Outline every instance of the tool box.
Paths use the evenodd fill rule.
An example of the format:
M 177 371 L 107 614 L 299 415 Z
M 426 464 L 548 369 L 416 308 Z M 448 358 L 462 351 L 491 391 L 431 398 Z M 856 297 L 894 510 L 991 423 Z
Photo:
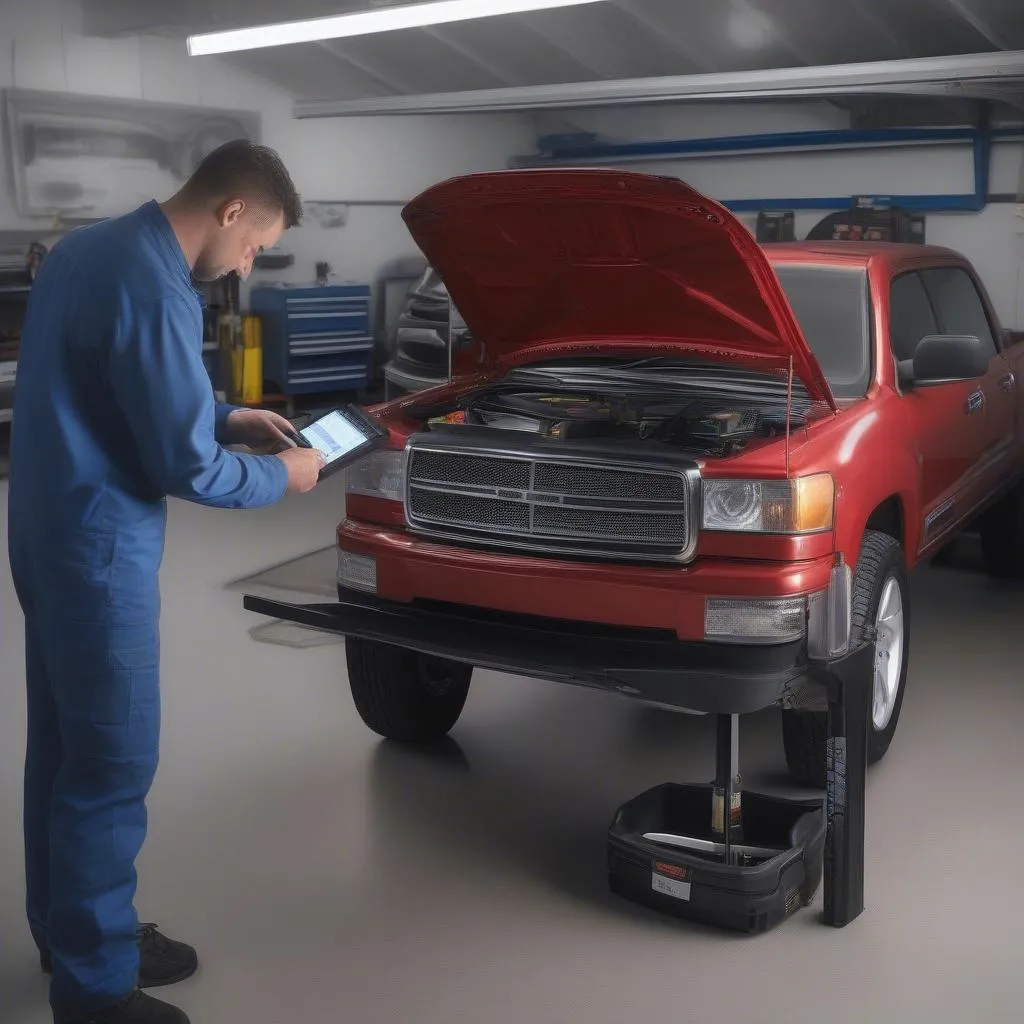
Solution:
M 741 932 L 765 932 L 811 902 L 821 882 L 827 818 L 822 802 L 793 800 L 744 791 L 734 807 L 728 851 L 722 834 L 713 829 L 715 786 L 666 783 L 656 787 L 627 802 L 617 812 L 609 829 L 608 848 L 609 887 L 614 894 L 662 913 Z
M 267 285 L 252 289 L 250 309 L 261 318 L 263 346 L 262 368 L 264 376 L 284 395 L 364 390 L 371 384 L 374 342 L 370 317 L 371 290 L 367 283 L 303 287 L 282 285 Z

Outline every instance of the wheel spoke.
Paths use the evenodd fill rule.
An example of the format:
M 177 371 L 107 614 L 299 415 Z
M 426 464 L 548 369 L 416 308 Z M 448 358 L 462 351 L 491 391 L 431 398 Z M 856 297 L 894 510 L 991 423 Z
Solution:
M 884 584 L 877 609 L 875 624 L 876 633 L 872 717 L 875 728 L 879 730 L 885 729 L 892 717 L 902 672 L 902 662 L 904 635 L 904 618 L 902 594 L 899 582 L 895 577 L 889 577 Z

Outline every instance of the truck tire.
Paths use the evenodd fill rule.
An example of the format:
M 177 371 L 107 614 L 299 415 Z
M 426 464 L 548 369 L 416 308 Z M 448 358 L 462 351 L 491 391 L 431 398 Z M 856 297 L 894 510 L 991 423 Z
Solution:
M 1024 487 L 1018 485 L 983 515 L 978 524 L 985 567 L 989 576 L 996 579 L 1013 580 L 1024 578 Z
M 905 691 L 909 657 L 909 578 L 900 545 L 893 537 L 869 530 L 865 535 L 854 578 L 852 618 L 852 643 L 857 644 L 878 630 L 872 700 L 867 726 L 868 742 L 867 759 L 869 764 L 877 763 L 887 752 L 897 727 Z M 784 709 L 782 715 L 783 742 L 788 769 L 794 779 L 809 786 L 824 788 L 826 784 L 825 758 L 827 712 Z
M 471 666 L 372 641 L 349 637 L 346 641 L 346 656 L 351 693 L 357 710 L 364 723 L 378 735 L 401 743 L 421 743 L 439 739 L 448 733 L 459 719 L 467 698 L 473 670 Z

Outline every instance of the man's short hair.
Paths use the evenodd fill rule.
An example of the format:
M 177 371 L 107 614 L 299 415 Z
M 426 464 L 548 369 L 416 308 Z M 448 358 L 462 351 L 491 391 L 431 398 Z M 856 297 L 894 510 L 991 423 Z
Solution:
M 279 211 L 283 212 L 286 230 L 300 223 L 302 215 L 301 201 L 290 175 L 277 153 L 271 148 L 243 139 L 238 139 L 221 145 L 206 156 L 192 174 L 185 187 L 186 194 L 198 200 L 222 202 L 235 198 L 241 198 L 275 216 Z

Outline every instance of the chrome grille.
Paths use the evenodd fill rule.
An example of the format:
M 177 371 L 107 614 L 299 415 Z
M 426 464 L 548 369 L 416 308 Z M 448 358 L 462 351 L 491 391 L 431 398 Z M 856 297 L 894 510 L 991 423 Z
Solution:
M 595 461 L 545 453 L 479 451 L 471 448 L 423 446 L 414 443 L 409 453 L 405 511 L 411 527 L 422 533 L 494 546 L 532 550 L 543 553 L 588 554 L 592 556 L 672 562 L 686 561 L 692 556 L 698 523 L 694 512 L 697 486 L 696 471 L 653 465 L 599 464 Z

